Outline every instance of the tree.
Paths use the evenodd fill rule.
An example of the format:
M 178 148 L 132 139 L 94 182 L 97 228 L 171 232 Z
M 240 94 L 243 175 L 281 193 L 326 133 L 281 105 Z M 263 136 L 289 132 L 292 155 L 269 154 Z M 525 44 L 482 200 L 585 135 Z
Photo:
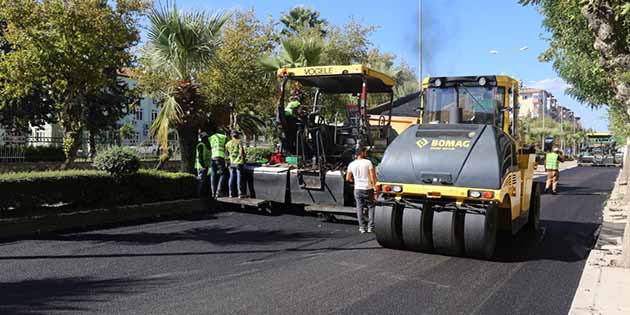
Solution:
M 364 64 L 369 62 L 369 52 L 373 45 L 369 40 L 370 35 L 374 33 L 378 28 L 376 26 L 364 25 L 352 19 L 342 27 L 334 25 L 329 27 L 329 31 L 326 40 L 326 44 L 323 53 L 322 64 L 356 64 L 354 63 Z
M 11 44 L 11 52 L 3 54 L 0 63 L 0 96 L 4 104 L 17 104 L 23 112 L 42 114 L 39 110 L 47 105 L 36 102 L 33 106 L 23 100 L 40 96 L 53 104 L 53 111 L 48 115 L 58 115 L 64 131 L 64 150 L 67 156 L 62 168 L 68 168 L 74 160 L 79 146 L 79 138 L 86 123 L 86 108 L 90 106 L 88 96 L 110 87 L 112 69 L 119 69 L 131 65 L 134 59 L 130 49 L 139 41 L 139 33 L 136 24 L 146 6 L 145 2 L 138 0 L 118 0 L 114 2 L 99 0 L 0 0 L 0 14 L 6 23 L 3 33 L 4 39 Z
M 550 48 L 539 58 L 544 61 L 552 61 L 555 69 L 563 79 L 573 86 L 567 91 L 578 100 L 596 106 L 609 106 L 615 115 L 625 121 L 630 120 L 628 112 L 630 105 L 630 3 L 623 0 L 575 0 L 565 1 L 543 0 L 519 0 L 523 5 L 536 4 L 545 18 L 542 25 L 550 32 Z
M 276 77 L 261 67 L 258 60 L 270 54 L 275 47 L 276 32 L 272 23 L 263 23 L 256 18 L 254 12 L 251 10 L 243 12 L 235 12 L 223 27 L 222 45 L 217 49 L 215 63 L 220 67 L 213 67 L 200 74 L 199 79 L 203 93 L 207 97 L 211 112 L 218 118 L 220 111 L 225 111 L 226 105 L 232 105 L 233 123 L 230 127 L 238 129 L 249 135 L 258 134 L 265 118 L 271 118 L 275 106 L 277 85 Z M 228 118 L 222 115 L 222 119 Z
M 159 141 L 163 152 L 168 152 L 168 135 L 171 128 L 177 129 L 181 154 L 181 171 L 194 173 L 195 148 L 198 130 L 209 124 L 210 110 L 205 98 L 201 92 L 198 82 L 199 75 L 216 64 L 215 57 L 221 38 L 221 29 L 230 15 L 219 13 L 210 13 L 205 11 L 185 12 L 178 10 L 175 4 L 168 5 L 154 8 L 149 12 L 148 44 L 143 48 L 142 68 L 139 78 L 141 84 L 158 88 L 158 98 L 162 100 L 160 111 L 151 128 L 151 132 Z M 227 112 L 226 106 L 222 111 Z
M 320 63 L 324 49 L 324 42 L 320 37 L 308 30 L 307 32 L 284 39 L 281 44 L 281 49 L 278 54 L 262 58 L 261 57 L 260 63 L 263 68 L 269 71 L 273 71 L 285 67 L 289 68 L 315 66 L 320 64 Z
M 378 49 L 374 48 L 368 52 L 368 64 L 374 69 L 386 74 L 394 79 L 396 83 L 394 87 L 394 99 L 399 98 L 420 91 L 417 78 L 415 77 L 415 73 L 407 63 L 403 62 L 398 66 L 395 61 L 396 55 L 389 53 L 381 53 Z
M 84 107 L 84 114 L 85 127 L 89 134 L 90 150 L 89 157 L 93 159 L 96 155 L 96 138 L 104 132 L 112 129 L 116 126 L 118 121 L 128 113 L 130 106 L 138 100 L 134 92 L 126 82 L 118 78 L 117 71 L 113 69 L 110 72 L 110 81 L 105 88 L 93 91 L 86 95 L 86 102 L 88 106 Z
M 301 33 L 306 29 L 313 29 L 317 31 L 318 35 L 325 36 L 327 32 L 326 30 L 327 22 L 325 19 L 321 19 L 319 11 L 314 11 L 313 9 L 302 6 L 296 6 L 288 12 L 284 13 L 280 20 L 284 27 L 281 33 L 286 36 L 290 37 Z
M 136 134 L 136 133 L 135 129 L 133 125 L 129 123 L 128 123 L 126 124 L 125 124 L 119 128 L 119 134 L 121 142 L 124 140 L 129 140 L 134 138 Z

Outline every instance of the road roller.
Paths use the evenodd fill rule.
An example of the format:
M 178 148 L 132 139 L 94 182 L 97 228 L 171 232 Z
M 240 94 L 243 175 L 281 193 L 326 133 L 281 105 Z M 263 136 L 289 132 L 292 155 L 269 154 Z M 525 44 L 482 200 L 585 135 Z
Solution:
M 541 186 L 533 178 L 535 167 L 535 150 L 522 144 L 523 137 L 518 121 L 518 81 L 506 75 L 481 75 L 483 76 L 428 77 L 423 82 L 418 121 L 403 132 L 387 148 L 377 172 L 380 193 L 375 214 L 375 235 L 380 245 L 389 248 L 489 259 L 493 257 L 498 237 L 509 237 L 524 229 L 537 231 L 539 224 Z

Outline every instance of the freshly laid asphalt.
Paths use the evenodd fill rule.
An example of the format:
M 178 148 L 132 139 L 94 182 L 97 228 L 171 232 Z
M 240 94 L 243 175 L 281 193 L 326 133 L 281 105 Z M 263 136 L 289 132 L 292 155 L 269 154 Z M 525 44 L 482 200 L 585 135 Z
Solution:
M 559 195 L 544 195 L 542 199 L 542 228 L 538 236 L 522 234 L 500 244 L 496 260 L 488 261 L 393 250 L 381 248 L 371 234 L 359 234 L 355 223 L 323 223 L 314 217 L 292 213 L 271 216 L 241 212 L 225 212 L 79 233 L 55 235 L 34 239 L 0 243 L 0 314 L 97 313 L 138 314 L 485 314 L 567 314 L 590 249 L 594 243 L 601 220 L 603 206 L 618 173 L 618 168 L 579 167 L 562 172 Z

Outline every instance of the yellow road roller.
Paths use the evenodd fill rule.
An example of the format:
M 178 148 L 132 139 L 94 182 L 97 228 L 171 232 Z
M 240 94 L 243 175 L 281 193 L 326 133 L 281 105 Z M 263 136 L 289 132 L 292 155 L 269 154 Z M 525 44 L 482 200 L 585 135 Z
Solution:
M 459 256 L 466 256 L 490 259 L 494 253 L 498 235 L 515 234 L 524 228 L 538 230 L 541 187 L 532 179 L 536 165 L 534 149 L 523 147 L 521 130 L 518 121 L 518 81 L 506 75 L 480 75 L 482 76 L 431 77 L 424 79 L 418 123 L 408 128 L 394 140 L 386 150 L 378 170 L 378 185 L 381 191 L 375 215 L 376 240 L 384 247 Z

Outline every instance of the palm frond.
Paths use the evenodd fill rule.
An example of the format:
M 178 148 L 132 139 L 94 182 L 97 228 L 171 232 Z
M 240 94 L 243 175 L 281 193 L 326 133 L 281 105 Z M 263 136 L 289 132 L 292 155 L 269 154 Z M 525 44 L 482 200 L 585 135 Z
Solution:
M 258 62 L 261 68 L 266 71 L 274 71 L 282 67 L 280 63 L 280 61 L 277 57 L 267 56 L 262 58 L 258 60 Z
M 264 119 L 260 118 L 260 116 L 252 112 L 247 113 L 241 113 L 236 115 L 236 127 L 246 134 L 252 135 L 256 135 L 261 134 L 266 124 Z
M 158 142 L 161 149 L 166 153 L 168 149 L 168 136 L 171 125 L 181 122 L 181 117 L 183 116 L 183 112 L 180 106 L 172 95 L 168 95 L 165 99 L 157 116 L 150 129 L 151 134 Z
M 230 16 L 229 13 L 218 12 L 212 13 L 203 10 L 191 12 L 179 11 L 174 3 L 170 5 L 167 1 L 166 5 L 154 7 L 148 14 L 149 26 L 147 33 L 147 38 L 151 46 L 150 50 L 155 66 L 167 72 L 174 73 L 179 80 L 191 80 L 195 73 L 207 67 L 211 62 L 217 47 L 220 43 L 221 28 Z

